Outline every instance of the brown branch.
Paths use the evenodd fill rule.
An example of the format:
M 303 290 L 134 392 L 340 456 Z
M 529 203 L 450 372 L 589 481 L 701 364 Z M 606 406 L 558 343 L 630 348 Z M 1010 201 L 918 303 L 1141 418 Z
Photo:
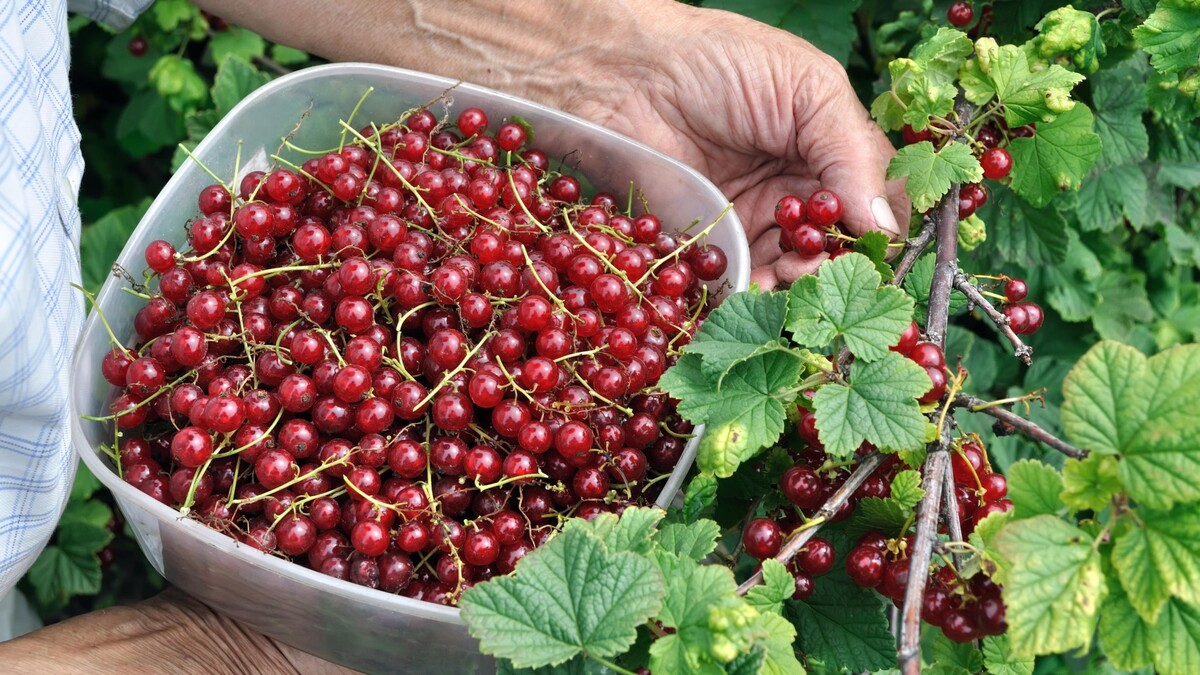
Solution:
M 1087 451 L 1077 448 L 1042 428 L 1035 423 L 1002 407 L 989 405 L 987 401 L 971 396 L 959 394 L 954 401 L 954 406 L 964 407 L 973 412 L 986 414 L 1010 425 L 1027 437 L 1044 444 L 1070 457 L 1081 460 L 1087 457 Z
M 885 458 L 881 453 L 874 453 L 862 459 L 854 471 L 815 514 L 811 525 L 800 530 L 784 543 L 780 551 L 774 559 L 786 565 L 815 535 L 822 525 L 828 522 L 849 499 L 858 488 L 879 466 Z M 762 573 L 761 568 L 737 588 L 738 595 L 743 596 L 752 588 L 762 582 Z
M 1014 350 L 1014 355 L 1025 364 L 1030 366 L 1032 359 L 1032 348 L 1024 343 L 1011 327 L 1008 317 L 996 308 L 982 293 L 978 287 L 971 283 L 968 275 L 959 271 L 954 280 L 954 287 L 963 293 L 974 306 L 980 307 L 996 327 L 1008 340 Z
M 890 283 L 899 287 L 928 245 L 933 239 L 936 227 L 935 221 L 929 217 L 923 217 L 922 222 L 922 228 L 916 237 L 908 239 L 902 256 L 895 269 L 894 278 Z
M 957 265 L 958 213 L 959 185 L 954 183 L 949 191 L 936 206 L 933 214 L 936 225 L 936 262 L 928 302 L 928 311 L 926 323 L 926 332 L 928 340 L 944 348 L 949 315 L 949 304 L 951 288 L 958 270 Z
M 929 453 L 924 466 L 923 487 L 926 493 L 918 506 L 916 535 L 913 547 L 909 553 L 909 568 L 908 583 L 901 612 L 900 646 L 898 652 L 899 667 L 903 675 L 920 674 L 920 649 L 921 611 L 934 540 L 937 535 L 938 516 L 941 510 L 941 498 L 950 461 L 948 450 L 949 435 L 944 433 L 934 449 Z

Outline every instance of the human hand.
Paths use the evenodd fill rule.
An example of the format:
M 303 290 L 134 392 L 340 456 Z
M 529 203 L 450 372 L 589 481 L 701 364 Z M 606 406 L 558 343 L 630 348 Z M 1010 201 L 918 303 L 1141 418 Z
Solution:
M 860 104 L 841 65 L 800 38 L 734 14 L 670 2 L 647 10 L 646 38 L 615 53 L 605 53 L 588 78 L 582 78 L 561 104 L 569 111 L 644 142 L 687 163 L 708 177 L 733 201 L 746 230 L 753 266 L 752 281 L 769 290 L 814 270 L 828 255 L 805 259 L 795 252 L 781 253 L 773 206 L 786 194 L 807 197 L 819 188 L 831 189 L 842 198 L 847 226 L 855 236 L 874 229 L 899 239 L 907 234 L 909 202 L 899 181 L 885 182 L 885 171 L 894 149 Z
M 122 675 L 133 672 L 187 673 L 192 672 L 240 672 L 317 675 L 349 675 L 354 672 L 272 640 L 234 621 L 216 613 L 201 603 L 172 588 L 151 599 L 134 605 L 110 608 L 82 615 L 0 644 L 0 660 L 6 673 L 81 673 Z

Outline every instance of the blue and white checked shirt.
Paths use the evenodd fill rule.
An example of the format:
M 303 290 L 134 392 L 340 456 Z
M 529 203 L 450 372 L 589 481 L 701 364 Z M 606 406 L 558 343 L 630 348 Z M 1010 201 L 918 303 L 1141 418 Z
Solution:
M 67 25 L 67 8 L 119 29 L 129 24 L 153 0 L 0 0 L 0 599 L 15 584 L 35 560 L 53 532 L 69 492 L 75 460 L 69 439 L 68 392 L 71 385 L 70 358 L 84 316 L 83 297 L 68 284 L 80 282 L 79 236 L 81 219 L 75 204 L 83 168 L 68 81 L 69 49 Z

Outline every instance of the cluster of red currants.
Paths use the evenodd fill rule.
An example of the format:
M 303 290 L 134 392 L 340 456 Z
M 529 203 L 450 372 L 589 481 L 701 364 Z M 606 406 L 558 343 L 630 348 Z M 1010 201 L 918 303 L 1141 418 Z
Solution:
M 1008 278 L 1004 286 L 1004 296 L 1006 303 L 1003 309 L 1003 313 L 1008 320 L 1013 332 L 1019 335 L 1027 335 L 1035 333 L 1041 328 L 1044 320 L 1044 313 L 1042 307 L 1036 303 L 1024 300 L 1028 294 L 1028 288 L 1026 282 L 1017 278 Z
M 921 403 L 932 403 L 940 400 L 945 394 L 948 381 L 947 367 L 944 352 L 937 344 L 920 340 L 920 329 L 914 320 L 902 334 L 898 343 L 888 349 L 903 355 L 924 368 L 932 383 L 931 388 L 917 400 Z
M 785 196 L 776 204 L 774 217 L 775 223 L 780 226 L 780 249 L 785 252 L 795 252 L 806 258 L 811 258 L 827 252 L 832 259 L 853 251 L 844 245 L 851 240 L 837 229 L 843 214 L 843 208 L 839 198 L 835 193 L 823 189 L 813 193 L 807 203 L 799 197 L 792 195 Z
M 931 568 L 924 592 L 921 616 L 929 624 L 939 626 L 947 638 L 964 643 L 983 636 L 1003 633 L 1006 629 L 1005 610 L 999 587 L 982 573 L 965 580 L 951 563 Z M 982 520 L 993 513 L 1010 511 L 1013 505 L 1007 498 L 1007 483 L 1002 475 L 987 470 L 984 450 L 976 441 L 966 441 L 952 458 L 956 502 L 963 537 L 969 535 Z M 847 556 L 845 563 L 850 578 L 860 586 L 875 589 L 898 605 L 903 602 L 911 572 L 907 551 L 912 546 L 913 534 L 901 533 L 901 538 L 889 539 L 885 533 L 871 532 L 862 536 Z
M 187 224 L 189 251 L 155 240 L 144 252 L 159 288 L 135 317 L 136 345 L 114 347 L 102 362 L 103 376 L 120 391 L 111 408 L 116 426 L 125 432 L 115 453 L 124 479 L 161 502 L 178 507 L 255 547 L 358 584 L 450 605 L 468 585 L 507 572 L 569 516 L 589 518 L 653 498 L 682 454 L 691 427 L 654 386 L 706 315 L 713 301 L 705 285 L 726 273 L 726 255 L 700 234 L 687 239 L 668 233 L 657 216 L 623 214 L 607 192 L 584 201 L 578 179 L 551 171 L 545 152 L 524 147 L 529 133 L 522 123 L 506 122 L 490 135 L 484 110 L 463 109 L 452 130 L 427 110 L 413 111 L 396 124 L 362 129 L 360 141 L 293 167 L 248 173 L 234 196 L 222 185 L 210 185 L 199 194 L 200 217 Z

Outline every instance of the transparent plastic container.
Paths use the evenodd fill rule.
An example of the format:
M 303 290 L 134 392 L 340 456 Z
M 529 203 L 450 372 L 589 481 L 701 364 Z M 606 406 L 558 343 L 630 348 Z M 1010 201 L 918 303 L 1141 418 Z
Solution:
M 365 672 L 444 673 L 494 672 L 494 660 L 480 654 L 457 610 L 353 585 L 260 552 L 179 514 L 122 481 L 98 446 L 112 439 L 111 426 L 81 419 L 104 411 L 113 391 L 101 375 L 100 361 L 111 345 L 95 311 L 90 313 L 74 357 L 75 385 L 72 398 L 73 442 L 86 465 L 111 490 L 143 550 L 156 569 L 173 584 L 222 613 L 283 642 L 320 657 Z M 451 88 L 452 111 L 478 105 L 496 120 L 515 114 L 535 125 L 534 144 L 553 158 L 570 157 L 569 162 L 596 187 L 624 196 L 631 180 L 669 227 L 684 227 L 694 218 L 706 224 L 716 219 L 729 203 L 711 183 L 689 167 L 630 139 L 561 112 L 498 92 L 431 75 L 382 66 L 350 63 L 314 67 L 279 78 L 248 95 L 209 134 L 193 153 L 220 177 L 232 174 L 238 140 L 242 142 L 242 172 L 267 168 L 270 155 L 307 107 L 312 109 L 293 140 L 299 147 L 322 148 L 337 144 L 339 119 L 345 119 L 369 87 L 375 87 L 354 118 L 355 126 L 395 120 L 402 111 L 429 102 Z M 118 263 L 130 270 L 144 269 L 143 249 L 152 240 L 163 238 L 181 247 L 185 244 L 185 221 L 198 216 L 196 196 L 213 179 L 190 160 L 169 181 L 145 215 L 122 252 Z M 729 254 L 727 280 L 735 291 L 747 289 L 750 265 L 748 247 L 738 218 L 730 211 L 709 236 Z M 98 306 L 121 340 L 133 336 L 133 318 L 143 301 L 119 290 L 122 280 L 111 278 L 98 296 Z M 672 499 L 693 461 L 697 442 L 694 438 L 664 489 L 660 504 Z

